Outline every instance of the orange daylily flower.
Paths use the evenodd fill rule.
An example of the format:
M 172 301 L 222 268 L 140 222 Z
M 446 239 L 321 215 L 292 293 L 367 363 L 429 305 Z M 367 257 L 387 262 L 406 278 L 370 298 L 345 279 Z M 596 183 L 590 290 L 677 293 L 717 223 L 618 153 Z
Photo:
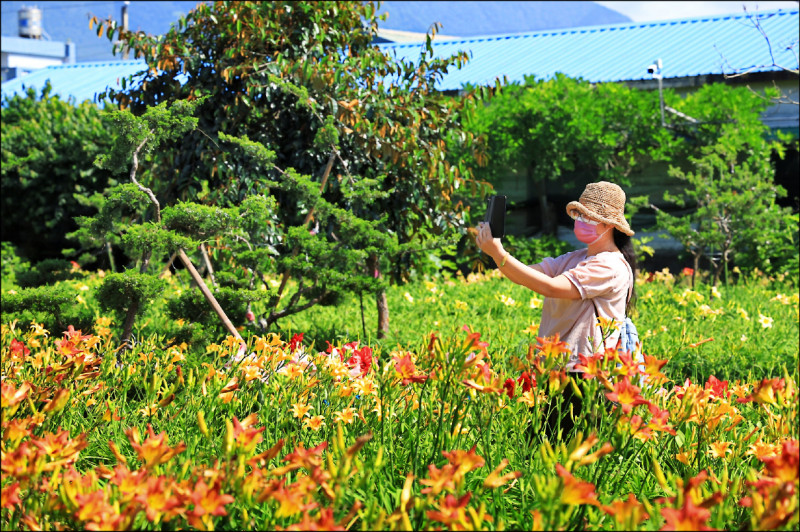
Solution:
M 320 530 L 329 531 L 344 531 L 348 529 L 334 520 L 332 508 L 320 508 L 317 516 L 312 517 L 308 511 L 304 512 L 302 520 L 298 523 L 289 526 L 285 530 L 294 531 Z M 349 521 L 349 518 L 345 518 L 340 522 L 345 523 Z M 360 507 L 360 502 L 358 501 L 353 505 Z M 350 511 L 353 515 L 358 509 Z
M 556 333 L 554 337 L 537 337 L 537 343 L 536 348 L 539 352 L 540 355 L 546 358 L 557 357 L 563 354 L 568 354 L 572 351 L 567 346 L 566 342 L 560 341 L 560 334 Z
M 18 388 L 4 379 L 0 384 L 0 406 L 4 409 L 9 409 L 8 412 L 4 412 L 4 415 L 11 417 L 16 411 L 19 405 L 28 395 L 28 393 L 31 389 L 31 385 L 29 382 L 25 382 Z
M 235 390 L 240 389 L 236 377 L 233 377 L 222 389 L 219 394 L 218 397 L 223 400 L 224 403 L 229 403 L 233 398 Z
M 470 523 L 465 509 L 472 495 L 469 491 L 459 499 L 450 494 L 446 495 L 439 505 L 440 510 L 429 510 L 425 513 L 429 519 L 442 523 L 448 527 L 456 530 L 467 529 Z
M 755 456 L 759 459 L 763 459 L 763 458 L 777 455 L 780 450 L 780 446 L 777 444 L 771 444 L 763 442 L 760 437 L 757 441 L 750 445 L 746 454 Z
M 666 359 L 661 360 L 656 358 L 656 357 L 644 354 L 644 373 L 650 376 L 651 379 L 657 378 L 661 378 L 666 379 L 666 377 L 662 372 L 661 374 L 661 369 L 667 364 L 668 360 Z
M 595 377 L 603 372 L 601 365 L 605 358 L 604 354 L 600 353 L 589 355 L 578 354 L 580 363 L 575 366 L 575 370 L 583 373 L 584 378 L 589 379 L 595 378 Z
M 509 463 L 508 459 L 503 458 L 500 463 L 487 477 L 484 481 L 483 486 L 484 488 L 491 489 L 497 488 L 505 484 L 510 481 L 518 478 L 523 475 L 521 471 L 513 471 L 500 476 L 500 472 L 507 467 Z
M 712 442 L 709 444 L 709 448 L 707 452 L 708 455 L 714 458 L 726 458 L 727 454 L 734 452 L 730 447 L 732 444 L 732 442 L 722 442 L 718 441 L 716 442 Z
M 54 396 L 41 410 L 43 413 L 50 414 L 59 412 L 67 405 L 70 394 L 69 389 L 63 388 L 57 391 Z
M 84 350 L 78 348 L 78 341 L 72 340 L 65 340 L 57 340 L 54 342 L 58 349 L 57 352 L 64 356 L 71 357 L 80 353 Z
M 563 488 L 560 499 L 562 503 L 570 505 L 590 504 L 596 506 L 600 505 L 595 492 L 595 486 L 589 482 L 583 482 L 576 478 L 560 464 L 556 464 L 556 472 L 562 478 L 563 484 Z
M 284 457 L 284 461 L 289 464 L 270 471 L 273 476 L 279 477 L 291 471 L 303 468 L 310 471 L 321 466 L 322 462 L 321 455 L 327 446 L 329 442 L 324 442 L 313 448 L 309 449 L 305 449 L 304 445 L 301 441 L 293 452 Z
M 291 409 L 292 413 L 295 418 L 302 418 L 309 414 L 309 411 L 314 407 L 303 403 L 294 403 Z
M 119 464 L 114 468 L 113 473 L 109 480 L 112 484 L 116 485 L 123 496 L 122 500 L 131 500 L 141 492 L 146 485 L 147 471 L 142 469 L 134 472 L 130 471 L 127 466 L 123 464 Z
M 138 443 L 138 432 L 131 429 L 125 431 L 138 457 L 145 465 L 148 468 L 165 463 L 173 457 L 186 449 L 186 445 L 182 442 L 173 448 L 167 445 L 168 438 L 167 433 L 163 431 L 157 435 L 153 431 L 152 426 L 148 423 L 148 438 L 141 444 Z
M 800 451 L 797 439 L 784 441 L 781 455 L 777 456 L 767 457 L 761 459 L 770 475 L 785 483 L 796 483 L 798 480 L 798 469 L 800 466 Z
M 12 339 L 10 346 L 10 351 L 11 355 L 15 360 L 22 361 L 24 357 L 30 354 L 30 349 L 27 348 L 24 343 L 16 339 Z
M 23 419 L 15 419 L 3 424 L 3 441 L 7 446 L 10 442 L 10 448 L 15 448 L 17 443 L 27 436 L 30 436 L 32 432 L 31 424 L 32 418 L 28 417 Z
M 599 441 L 595 433 L 591 433 L 588 438 L 579 445 L 576 448 L 568 457 L 568 462 L 577 463 L 577 466 L 592 464 L 607 454 L 613 451 L 614 447 L 608 442 L 604 442 L 600 449 L 597 450 L 593 453 L 587 455 L 588 451 Z
M 20 488 L 20 482 L 16 482 L 5 487 L 0 490 L 0 508 L 12 509 L 21 503 L 21 499 L 19 498 Z
M 263 467 L 268 462 L 278 455 L 284 444 L 284 439 L 279 439 L 273 447 L 249 459 L 247 463 L 253 468 L 255 469 Z
M 461 328 L 469 333 L 462 346 L 462 349 L 466 352 L 472 351 L 477 349 L 480 353 L 486 354 L 488 345 L 488 342 L 480 342 L 481 333 L 471 331 L 470 326 L 465 325 Z
M 355 408 L 346 408 L 341 411 L 334 413 L 334 420 L 341 422 L 348 424 L 352 424 L 354 420 L 355 412 Z
M 660 530 L 687 531 L 699 531 L 714 530 L 706 525 L 710 517 L 710 510 L 696 506 L 693 502 L 691 497 L 685 497 L 684 501 L 684 505 L 681 509 L 665 508 L 661 509 L 661 513 L 667 522 Z
M 429 376 L 416 373 L 416 367 L 411 358 L 411 353 L 407 353 L 404 357 L 396 356 L 392 358 L 395 370 L 401 379 L 401 384 L 404 386 L 412 382 L 424 382 Z
M 91 339 L 92 335 L 91 334 L 87 335 L 83 335 L 81 330 L 75 330 L 73 325 L 69 325 L 67 331 L 63 331 L 64 338 L 75 341 L 79 342 Z
M 76 460 L 80 451 L 84 449 L 88 444 L 85 432 L 74 439 L 70 438 L 69 431 L 63 430 L 57 434 L 51 433 L 46 433 L 39 439 L 32 439 L 31 443 L 40 449 L 43 454 L 49 457 L 53 460 L 64 460 L 68 462 L 72 462 Z
M 86 528 L 93 530 L 102 530 L 101 526 L 106 526 L 119 520 L 119 508 L 111 504 L 107 500 L 105 490 L 100 489 L 87 494 L 77 494 L 75 498 L 78 504 L 78 509 L 75 514 L 76 519 L 87 522 Z
M 777 403 L 775 395 L 775 392 L 783 390 L 785 385 L 785 380 L 782 378 L 774 378 L 772 379 L 763 379 L 760 383 L 756 385 L 754 390 L 749 396 L 742 398 L 737 398 L 737 402 L 744 403 L 754 401 L 760 404 L 765 404 L 776 405 Z
M 617 362 L 617 366 L 613 371 L 615 375 L 626 377 L 634 376 L 640 373 L 639 367 L 639 363 L 633 360 L 632 352 L 612 352 L 613 357 Z
M 609 400 L 614 402 L 619 403 L 624 413 L 630 413 L 633 407 L 642 404 L 649 404 L 649 401 L 646 400 L 639 394 L 640 390 L 637 386 L 632 385 L 626 376 L 614 385 L 614 392 L 604 394 Z
M 325 418 L 321 415 L 317 415 L 307 418 L 303 419 L 303 425 L 315 431 L 319 431 L 325 424 Z
M 420 483 L 428 487 L 422 489 L 420 493 L 425 494 L 430 493 L 436 496 L 444 490 L 455 491 L 456 482 L 454 477 L 456 469 L 452 464 L 446 464 L 440 469 L 433 464 L 429 464 L 428 469 L 428 479 L 420 479 Z
M 635 497 L 633 493 L 629 493 L 628 499 L 624 501 L 621 500 L 613 501 L 610 506 L 602 506 L 603 511 L 613 516 L 618 525 L 621 530 L 634 530 L 638 524 L 650 518 L 643 506 Z
M 261 434 L 267 427 L 263 427 L 256 429 L 251 427 L 257 422 L 257 414 L 253 413 L 244 418 L 241 423 L 234 415 L 232 422 L 233 432 L 233 438 L 237 447 L 247 454 L 251 453 L 255 449 L 256 445 L 264 439 Z
M 196 485 L 190 496 L 191 500 L 194 504 L 194 508 L 186 515 L 191 526 L 208 530 L 213 529 L 211 516 L 221 516 L 228 515 L 224 506 L 236 500 L 230 495 L 220 493 L 220 486 L 218 481 L 209 486 L 201 479 Z
M 652 430 L 660 432 L 665 432 L 675 436 L 676 432 L 671 426 L 666 423 L 669 416 L 669 410 L 662 410 L 651 402 L 648 407 L 652 415 L 648 423 L 648 427 Z
M 314 502 L 307 502 L 307 492 L 302 489 L 298 489 L 297 482 L 288 487 L 283 486 L 284 480 L 282 478 L 277 489 L 270 495 L 280 503 L 280 505 L 276 513 L 276 517 L 290 517 L 301 512 L 307 512 L 319 505 Z
M 147 478 L 147 485 L 142 489 L 137 497 L 138 502 L 144 506 L 147 517 L 149 521 L 157 523 L 164 517 L 168 520 L 177 515 L 181 511 L 176 509 L 181 508 L 183 504 L 180 498 L 173 493 L 173 482 L 170 480 L 168 484 L 165 476 Z
M 431 493 L 436 496 L 444 490 L 455 491 L 456 487 L 463 479 L 464 475 L 468 472 L 483 466 L 485 463 L 484 459 L 475 453 L 476 445 L 468 451 L 459 450 L 447 451 L 443 451 L 442 454 L 449 462 L 440 469 L 431 463 L 428 467 L 429 472 L 428 479 L 420 479 L 420 483 L 428 487 L 421 490 L 423 494 Z
M 466 379 L 462 381 L 462 384 L 468 387 L 476 390 L 483 393 L 501 393 L 504 389 L 502 379 L 489 380 L 486 384 L 479 384 L 471 379 Z
M 457 468 L 455 473 L 459 476 L 462 476 L 468 472 L 481 467 L 485 464 L 485 460 L 480 456 L 475 453 L 477 446 L 476 444 L 468 451 L 459 450 L 447 451 L 442 451 L 442 455 L 447 459 L 450 464 Z

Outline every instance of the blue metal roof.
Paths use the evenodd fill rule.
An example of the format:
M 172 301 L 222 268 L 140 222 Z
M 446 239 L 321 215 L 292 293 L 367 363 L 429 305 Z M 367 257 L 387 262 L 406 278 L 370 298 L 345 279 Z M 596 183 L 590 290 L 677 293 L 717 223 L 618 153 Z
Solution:
M 146 69 L 146 63 L 142 60 L 132 60 L 130 61 L 100 62 L 90 62 L 51 66 L 34 71 L 29 74 L 2 83 L 2 93 L 3 99 L 16 93 L 24 94 L 26 88 L 34 88 L 38 94 L 49 79 L 53 88 L 53 94 L 57 94 L 63 99 L 74 98 L 76 104 L 86 100 L 95 101 L 96 94 L 105 91 L 108 87 L 121 89 L 121 79 Z
M 629 23 L 479 37 L 461 40 L 433 42 L 436 57 L 447 57 L 461 50 L 469 52 L 471 58 L 461 70 L 451 69 L 436 86 L 440 90 L 457 90 L 466 85 L 493 85 L 496 78 L 506 76 L 511 81 L 522 81 L 525 75 L 535 75 L 539 80 L 551 77 L 557 72 L 595 82 L 623 81 L 650 79 L 646 69 L 657 57 L 663 60 L 663 78 L 686 77 L 713 74 L 733 73 L 734 67 L 756 71 L 775 71 L 767 42 L 744 13 L 725 16 L 701 17 L 646 23 Z M 2 84 L 2 96 L 24 91 L 23 86 L 40 90 L 49 78 L 55 93 L 66 99 L 72 97 L 79 103 L 110 87 L 119 88 L 121 79 L 147 68 L 142 60 L 128 61 L 81 63 L 48 67 Z M 776 64 L 797 69 L 797 60 L 787 46 L 798 41 L 800 21 L 797 9 L 758 12 L 759 23 L 769 37 Z M 417 61 L 421 50 L 419 44 L 387 44 L 379 45 L 381 49 L 410 61 Z
M 449 71 L 437 85 L 438 90 L 457 90 L 466 85 L 493 85 L 496 78 L 506 76 L 509 81 L 523 81 L 525 75 L 534 75 L 539 79 L 551 78 L 557 72 L 594 82 L 624 81 L 650 79 L 646 69 L 655 59 L 662 58 L 664 78 L 688 77 L 710 74 L 733 74 L 735 68 L 761 72 L 781 70 L 773 64 L 767 42 L 745 13 L 732 15 L 688 18 L 646 23 L 629 23 L 478 37 L 470 39 L 432 42 L 436 57 L 443 58 L 464 50 L 470 54 L 470 59 L 462 69 Z M 800 21 L 798 10 L 760 11 L 752 15 L 758 17 L 759 24 L 769 37 L 776 64 L 797 69 L 796 55 Z M 385 43 L 380 48 L 405 60 L 416 61 L 421 51 L 421 44 L 401 44 Z M 794 54 L 786 46 L 795 43 Z

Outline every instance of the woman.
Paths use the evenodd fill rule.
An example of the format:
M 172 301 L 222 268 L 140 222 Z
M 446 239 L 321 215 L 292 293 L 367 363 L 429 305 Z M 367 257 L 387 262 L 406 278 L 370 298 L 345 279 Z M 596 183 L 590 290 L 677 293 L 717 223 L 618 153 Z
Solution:
M 624 216 L 626 197 L 622 189 L 613 183 L 601 181 L 587 185 L 579 200 L 567 204 L 567 212 L 575 221 L 575 236 L 588 246 L 528 267 L 505 251 L 500 240 L 492 237 L 489 225 L 481 222 L 478 227 L 477 242 L 481 250 L 491 256 L 503 274 L 512 281 L 545 296 L 539 333 L 541 337 L 554 336 L 557 332 L 570 350 L 566 371 L 574 372 L 574 366 L 579 363 L 578 354 L 588 355 L 616 346 L 619 335 L 618 330 L 611 334 L 602 346 L 603 337 L 597 317 L 613 319 L 620 324 L 624 321 L 628 306 L 634 294 L 635 255 L 630 237 L 634 234 Z

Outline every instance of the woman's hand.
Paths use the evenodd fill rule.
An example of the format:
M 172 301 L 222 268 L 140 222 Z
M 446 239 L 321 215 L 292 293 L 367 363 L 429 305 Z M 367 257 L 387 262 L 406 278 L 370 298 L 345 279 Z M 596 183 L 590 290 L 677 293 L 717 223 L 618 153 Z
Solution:
M 505 252 L 500 239 L 492 237 L 491 229 L 489 224 L 485 222 L 480 222 L 477 229 L 476 242 L 481 250 L 497 261 Z

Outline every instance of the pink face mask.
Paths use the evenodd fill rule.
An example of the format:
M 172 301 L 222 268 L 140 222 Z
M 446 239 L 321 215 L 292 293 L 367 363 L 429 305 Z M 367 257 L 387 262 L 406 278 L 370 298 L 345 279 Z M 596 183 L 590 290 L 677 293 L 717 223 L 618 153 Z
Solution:
M 597 224 L 591 224 L 576 218 L 574 226 L 574 234 L 580 242 L 590 245 L 594 243 L 602 237 L 610 228 L 599 235 L 596 232 Z

